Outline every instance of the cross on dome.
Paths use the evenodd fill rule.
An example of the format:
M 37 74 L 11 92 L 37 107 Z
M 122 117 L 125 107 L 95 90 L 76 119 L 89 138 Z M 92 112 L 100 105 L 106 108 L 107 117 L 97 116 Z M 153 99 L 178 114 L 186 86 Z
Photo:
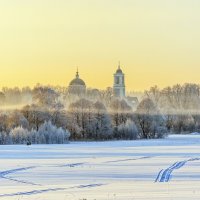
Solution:
M 121 69 L 120 64 L 120 60 L 118 64 L 118 69 Z
M 76 78 L 79 78 L 79 73 L 78 68 L 77 66 Z

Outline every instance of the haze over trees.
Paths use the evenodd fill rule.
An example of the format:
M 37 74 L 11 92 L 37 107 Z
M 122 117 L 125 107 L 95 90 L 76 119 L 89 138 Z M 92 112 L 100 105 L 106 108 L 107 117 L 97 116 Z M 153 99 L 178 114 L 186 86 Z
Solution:
M 164 115 L 165 119 L 166 127 L 168 130 L 168 132 L 182 133 L 195 132 L 200 132 L 200 85 L 188 83 L 181 85 L 178 84 L 171 87 L 167 87 L 163 89 L 160 89 L 156 86 L 155 86 L 149 89 L 151 90 L 145 92 L 146 96 L 151 99 L 160 111 Z
M 155 86 L 146 91 L 137 106 L 133 106 L 127 99 L 118 99 L 114 97 L 110 88 L 106 90 L 88 89 L 85 94 L 80 96 L 76 95 L 71 95 L 67 92 L 66 88 L 37 85 L 35 88 L 31 89 L 27 87 L 22 89 L 16 88 L 3 88 L 0 94 L 0 144 L 10 144 L 25 143 L 28 141 L 38 144 L 43 143 L 65 143 L 69 140 L 103 140 L 124 139 L 128 140 L 137 139 L 148 139 L 164 137 L 168 133 L 187 133 L 196 131 L 200 131 L 200 117 L 199 113 L 200 107 L 200 86 L 196 84 L 186 84 L 182 85 L 176 85 L 162 89 Z M 20 105 L 14 109 L 9 108 L 13 105 Z

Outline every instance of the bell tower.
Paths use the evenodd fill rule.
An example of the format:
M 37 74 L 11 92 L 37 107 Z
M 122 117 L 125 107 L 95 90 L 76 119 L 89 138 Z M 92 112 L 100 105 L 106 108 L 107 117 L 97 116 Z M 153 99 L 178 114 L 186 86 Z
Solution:
M 125 76 L 121 69 L 120 62 L 119 63 L 118 68 L 115 74 L 114 75 L 114 80 L 113 91 L 115 96 L 121 98 L 125 98 Z

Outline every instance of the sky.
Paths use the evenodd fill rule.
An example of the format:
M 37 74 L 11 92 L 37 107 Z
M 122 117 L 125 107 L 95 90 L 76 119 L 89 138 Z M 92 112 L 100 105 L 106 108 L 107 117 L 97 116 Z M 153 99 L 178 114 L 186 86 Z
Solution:
M 74 78 L 77 66 L 79 67 L 80 76 L 86 83 L 88 87 L 99 88 L 104 89 L 109 86 L 113 86 L 113 75 L 118 65 L 119 60 L 121 63 L 121 67 L 126 76 L 126 84 L 127 90 L 141 91 L 147 89 L 152 86 L 157 85 L 162 88 L 166 86 L 178 83 L 192 82 L 200 84 L 200 1 L 198 0 L 0 0 L 0 88 L 4 86 L 12 87 L 17 86 L 21 87 L 26 86 L 32 87 L 38 83 L 64 86 L 68 86 L 69 82 Z

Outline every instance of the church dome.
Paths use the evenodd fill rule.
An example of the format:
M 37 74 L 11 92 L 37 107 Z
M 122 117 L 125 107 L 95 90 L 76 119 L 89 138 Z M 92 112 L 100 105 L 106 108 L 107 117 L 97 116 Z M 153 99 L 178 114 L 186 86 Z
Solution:
M 69 85 L 72 86 L 86 86 L 85 82 L 81 79 L 79 78 L 79 74 L 77 70 L 76 77 L 77 78 L 75 78 L 71 81 Z
M 117 73 L 123 74 L 121 73 L 123 73 L 121 69 L 119 67 L 116 72 Z
M 85 86 L 86 85 L 84 81 L 83 80 L 79 78 L 76 78 L 72 80 L 69 85 L 71 86 L 76 85 Z
M 119 63 L 117 71 L 116 69 L 116 74 L 123 74 L 122 69 L 121 71 L 120 61 Z

